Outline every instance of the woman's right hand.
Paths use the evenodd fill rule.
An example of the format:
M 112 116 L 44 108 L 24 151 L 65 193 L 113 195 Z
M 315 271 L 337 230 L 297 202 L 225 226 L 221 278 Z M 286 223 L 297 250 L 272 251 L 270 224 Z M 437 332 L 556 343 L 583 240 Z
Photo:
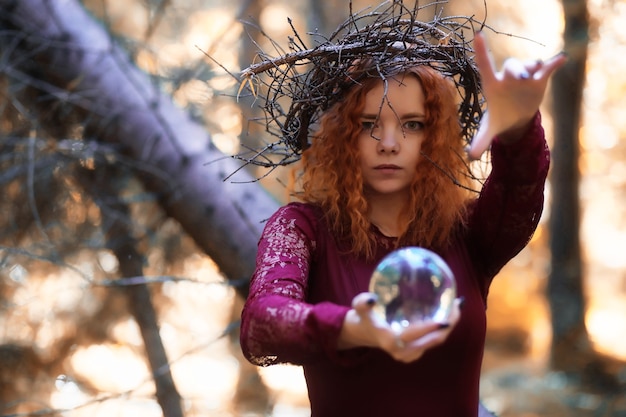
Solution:
M 379 348 L 385 351 L 396 360 L 407 363 L 417 360 L 430 348 L 440 345 L 445 341 L 460 319 L 460 299 L 456 300 L 451 314 L 447 323 L 439 323 L 431 321 L 412 324 L 398 332 L 394 331 L 385 320 L 372 310 L 377 297 L 373 294 L 368 292 L 359 294 L 353 299 L 352 308 L 345 317 L 338 344 L 338 349 L 346 349 L 360 347 L 370 347 Z

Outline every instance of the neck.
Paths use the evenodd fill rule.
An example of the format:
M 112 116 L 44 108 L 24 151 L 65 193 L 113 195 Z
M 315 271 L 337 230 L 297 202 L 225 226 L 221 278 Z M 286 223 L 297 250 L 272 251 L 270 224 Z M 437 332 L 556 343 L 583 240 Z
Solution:
M 374 225 L 386 236 L 391 237 L 398 237 L 402 229 L 399 221 L 401 212 L 405 208 L 407 197 L 404 195 L 392 196 L 386 195 L 384 196 L 368 196 L 369 210 L 369 220 Z

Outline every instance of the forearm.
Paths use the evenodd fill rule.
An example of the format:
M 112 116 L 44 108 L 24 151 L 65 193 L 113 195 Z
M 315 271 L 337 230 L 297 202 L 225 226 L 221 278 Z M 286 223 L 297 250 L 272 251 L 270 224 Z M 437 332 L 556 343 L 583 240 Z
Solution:
M 534 232 L 542 212 L 544 187 L 549 167 L 550 156 L 545 140 L 540 115 L 536 114 L 531 125 L 526 128 L 521 138 L 507 143 L 499 136 L 492 148 L 492 171 L 482 190 L 479 198 L 472 210 L 472 215 L 468 224 L 470 232 L 469 237 L 474 258 L 484 267 L 484 272 L 490 275 L 498 270 L 524 247 Z
M 521 121 L 516 125 L 502 132 L 497 135 L 499 141 L 506 145 L 511 145 L 518 142 L 526 136 L 527 136 L 529 130 L 532 129 L 536 115 L 532 117 Z
M 276 295 L 268 295 L 249 301 L 244 307 L 242 313 L 241 336 L 241 346 L 245 356 L 253 363 L 263 365 L 285 362 L 300 364 L 305 364 L 320 355 L 335 354 L 338 337 L 347 308 L 329 303 L 322 303 L 314 305 L 308 304 L 302 301 Z

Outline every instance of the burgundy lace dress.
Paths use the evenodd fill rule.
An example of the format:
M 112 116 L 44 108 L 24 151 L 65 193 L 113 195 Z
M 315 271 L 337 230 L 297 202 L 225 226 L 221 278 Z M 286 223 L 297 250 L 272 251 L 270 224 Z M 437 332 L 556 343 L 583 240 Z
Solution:
M 355 295 L 368 289 L 370 276 L 378 261 L 391 250 L 391 240 L 378 232 L 376 258 L 370 262 L 346 254 L 337 244 L 323 222 L 320 209 L 308 204 L 292 203 L 280 208 L 269 220 L 259 243 L 256 270 L 251 282 L 250 294 L 242 312 L 241 344 L 244 355 L 254 364 L 264 366 L 284 362 L 303 365 L 313 417 L 389 416 L 476 417 L 478 412 L 480 372 L 486 331 L 486 298 L 491 281 L 501 268 L 527 244 L 537 225 L 542 211 L 544 186 L 549 166 L 549 153 L 538 113 L 525 138 L 511 145 L 501 145 L 496 139 L 492 147 L 492 171 L 479 196 L 472 204 L 468 226 L 441 255 L 450 266 L 457 280 L 458 294 L 466 299 L 461 319 L 444 344 L 428 351 L 418 360 L 409 364 L 397 362 L 381 350 L 366 348 L 337 351 L 336 346 L 343 320 Z

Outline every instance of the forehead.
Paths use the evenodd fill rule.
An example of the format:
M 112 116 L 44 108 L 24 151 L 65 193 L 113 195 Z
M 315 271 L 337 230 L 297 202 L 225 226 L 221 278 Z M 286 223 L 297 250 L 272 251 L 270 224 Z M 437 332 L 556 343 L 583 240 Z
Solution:
M 416 76 L 412 74 L 401 74 L 386 80 L 379 80 L 375 81 L 373 87 L 366 93 L 365 100 L 365 112 L 376 112 L 386 107 L 390 107 L 397 111 L 400 109 L 416 111 L 423 111 L 424 103 L 424 92 L 422 87 Z

